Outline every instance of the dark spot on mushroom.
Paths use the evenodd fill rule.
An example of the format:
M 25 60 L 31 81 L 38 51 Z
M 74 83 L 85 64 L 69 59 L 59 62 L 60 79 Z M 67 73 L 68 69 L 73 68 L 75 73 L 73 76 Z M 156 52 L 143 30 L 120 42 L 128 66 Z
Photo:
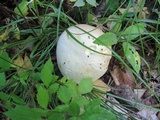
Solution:
M 103 51 L 103 48 L 100 50 Z
M 65 64 L 65 63 L 66 62 L 62 63 Z
M 102 69 L 101 66 L 100 69 Z
M 89 58 L 89 55 L 86 56 Z
M 82 43 L 85 44 L 85 42 Z
M 99 64 L 102 65 L 102 63 Z
M 87 37 L 90 39 L 90 36 Z

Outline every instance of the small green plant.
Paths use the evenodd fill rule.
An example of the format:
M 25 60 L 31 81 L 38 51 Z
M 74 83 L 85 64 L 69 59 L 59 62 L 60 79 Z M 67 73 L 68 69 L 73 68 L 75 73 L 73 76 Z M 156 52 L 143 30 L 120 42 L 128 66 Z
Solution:
M 5 104 L 7 104 L 7 101 L 12 99 L 16 103 L 14 108 L 8 106 L 8 111 L 3 113 L 8 117 L 13 119 L 11 120 L 28 120 L 29 117 L 32 120 L 41 120 L 41 118 L 44 118 L 50 120 L 56 119 L 61 120 L 67 120 L 65 119 L 74 120 L 87 120 L 91 119 L 96 120 L 98 117 L 98 119 L 111 120 L 115 120 L 116 118 L 114 114 L 109 110 L 107 110 L 101 106 L 101 102 L 100 98 L 91 99 L 85 96 L 93 90 L 93 83 L 91 79 L 87 78 L 82 80 L 78 85 L 74 82 L 71 80 L 67 80 L 65 77 L 59 80 L 57 76 L 54 73 L 53 65 L 51 61 L 51 59 L 49 59 L 45 64 L 40 67 L 42 68 L 39 72 L 39 80 L 40 84 L 36 84 L 37 92 L 34 99 L 36 99 L 38 103 L 39 104 L 35 104 L 37 108 L 29 108 L 31 107 L 25 105 L 25 101 L 19 97 L 13 94 L 8 95 L 2 92 L 0 94 L 4 96 L 0 98 L 4 100 Z M 12 104 L 14 103 L 9 103 Z

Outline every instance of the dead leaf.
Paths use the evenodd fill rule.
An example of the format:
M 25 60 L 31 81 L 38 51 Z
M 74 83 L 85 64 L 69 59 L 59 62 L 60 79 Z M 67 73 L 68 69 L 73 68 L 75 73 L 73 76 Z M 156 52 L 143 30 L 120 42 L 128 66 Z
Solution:
M 110 71 L 110 73 L 114 81 L 117 86 L 124 84 L 128 84 L 133 90 L 134 88 L 134 79 L 131 73 L 126 69 L 122 70 L 118 65 L 115 65 L 113 71 Z
M 134 89 L 134 93 L 136 98 L 140 100 L 144 94 L 146 90 L 147 89 Z
M 138 112 L 139 115 L 147 119 L 148 120 L 159 120 L 157 116 L 156 115 L 158 111 L 156 110 L 151 109 L 147 108 L 145 109 L 144 109 Z
M 127 112 L 128 113 L 125 109 L 121 107 L 120 103 L 113 97 L 109 96 L 108 98 L 107 96 L 107 100 L 111 101 L 112 102 L 108 102 L 106 103 L 116 111 L 124 115 L 125 118 L 127 118 L 128 116 Z
M 98 89 L 104 92 L 108 92 L 111 91 L 111 88 L 103 82 L 103 81 L 99 79 L 99 80 L 94 81 L 93 85 L 94 83 L 94 88 Z
M 94 81 L 93 85 L 94 83 L 94 88 L 95 88 L 103 92 L 105 92 L 103 93 L 99 92 L 95 92 L 96 95 L 105 100 L 106 98 L 106 94 L 105 93 L 111 91 L 111 88 L 107 85 L 100 79 L 99 79 L 95 81 Z
M 19 76 L 25 72 L 33 66 L 28 56 L 27 55 L 26 53 L 24 56 L 24 57 L 23 59 L 21 55 L 18 55 L 17 59 L 16 60 L 15 59 L 13 63 L 16 64 L 11 67 L 17 68 L 16 69 L 17 71 Z
M 0 42 L 7 40 L 6 39 L 6 38 L 10 32 L 11 31 L 11 27 L 7 27 L 5 31 L 5 32 L 0 35 Z

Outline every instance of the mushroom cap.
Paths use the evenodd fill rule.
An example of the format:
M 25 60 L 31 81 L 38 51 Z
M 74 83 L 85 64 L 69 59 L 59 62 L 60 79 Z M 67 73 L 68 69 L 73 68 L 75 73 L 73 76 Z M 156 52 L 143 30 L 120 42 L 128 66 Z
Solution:
M 104 46 L 93 43 L 93 41 L 101 35 L 104 34 L 101 29 L 89 25 L 83 24 L 77 24 L 79 25 L 69 27 L 68 30 L 80 43 L 79 43 L 65 31 L 63 32 L 59 38 L 57 45 L 56 51 L 57 61 L 59 69 L 62 74 L 62 75 L 67 77 L 67 79 L 71 79 L 75 81 L 77 83 L 79 83 L 81 79 L 86 78 L 92 78 L 93 82 L 99 78 L 107 71 L 110 59 L 111 59 L 111 52 L 110 47 L 108 48 Z M 86 46 L 90 48 L 91 49 L 89 49 L 83 46 Z M 83 45 L 79 44 L 82 43 Z

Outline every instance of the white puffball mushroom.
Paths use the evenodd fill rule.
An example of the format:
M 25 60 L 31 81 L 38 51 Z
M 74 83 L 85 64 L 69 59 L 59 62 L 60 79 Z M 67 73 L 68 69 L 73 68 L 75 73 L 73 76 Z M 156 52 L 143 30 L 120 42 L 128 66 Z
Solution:
M 86 78 L 92 78 L 93 82 L 99 78 L 107 71 L 110 59 L 111 59 L 111 50 L 108 48 L 104 46 L 93 43 L 94 40 L 103 34 L 104 34 L 101 29 L 89 25 L 83 24 L 77 24 L 79 25 L 69 27 L 67 30 L 72 34 L 73 38 L 65 31 L 60 36 L 58 41 L 56 50 L 57 62 L 59 69 L 62 74 L 62 75 L 67 77 L 67 79 L 71 79 L 75 81 L 77 83 L 79 83 L 81 79 Z M 90 50 L 83 46 L 88 46 L 91 50 Z M 75 37 L 80 43 L 77 42 L 73 37 Z M 79 44 L 82 43 L 83 45 Z M 96 51 L 98 52 L 93 52 Z

